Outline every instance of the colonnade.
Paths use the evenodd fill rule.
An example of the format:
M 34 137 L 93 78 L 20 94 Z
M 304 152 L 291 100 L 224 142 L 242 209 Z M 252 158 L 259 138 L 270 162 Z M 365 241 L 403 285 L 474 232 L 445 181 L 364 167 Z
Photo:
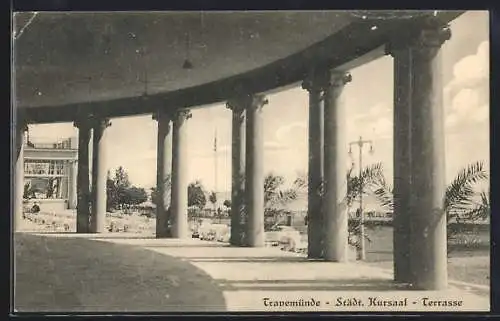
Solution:
M 447 286 L 446 245 L 446 216 L 443 209 L 444 187 L 444 147 L 442 87 L 439 48 L 451 36 L 448 28 L 429 21 L 419 32 L 401 39 L 392 39 L 387 46 L 387 53 L 394 57 L 394 268 L 396 281 L 408 283 L 419 289 L 441 289 Z M 301 86 L 309 92 L 308 253 L 309 258 L 344 263 L 348 258 L 348 217 L 346 200 L 347 176 L 346 106 L 343 101 L 344 87 L 354 80 L 349 73 L 331 70 L 323 65 L 312 66 Z M 241 89 L 228 98 L 227 105 L 232 111 L 232 173 L 231 246 L 264 247 L 263 109 L 268 101 L 263 95 Z M 192 114 L 187 110 L 168 111 L 161 109 L 154 116 L 158 124 L 157 186 L 158 197 L 156 237 L 188 238 L 187 195 L 187 147 L 186 124 Z M 106 175 L 103 134 L 109 124 L 106 120 L 88 121 L 81 119 L 75 123 L 79 130 L 78 175 L 78 203 L 77 232 L 103 232 L 106 201 Z M 22 205 L 22 188 L 18 188 L 22 173 L 22 146 L 16 164 L 16 188 L 15 207 L 17 211 Z M 91 129 L 94 129 L 93 152 L 93 193 L 89 189 L 89 146 Z M 164 184 L 171 174 L 171 192 Z
M 74 122 L 74 126 L 78 128 L 78 138 L 77 185 L 77 233 L 104 233 L 106 228 L 105 221 L 107 198 L 107 193 L 106 189 L 107 179 L 106 144 L 105 131 L 111 124 L 109 120 L 105 118 L 89 117 L 81 117 Z M 92 150 L 92 171 L 90 171 L 90 162 L 89 153 L 91 148 Z

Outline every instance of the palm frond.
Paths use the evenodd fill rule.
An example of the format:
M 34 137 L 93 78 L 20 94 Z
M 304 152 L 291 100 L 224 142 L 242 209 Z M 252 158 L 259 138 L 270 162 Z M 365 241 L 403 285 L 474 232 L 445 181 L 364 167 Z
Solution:
M 369 194 L 373 193 L 382 187 L 389 189 L 390 188 L 386 183 L 383 171 L 383 166 L 381 162 L 373 164 L 366 167 L 362 170 L 360 175 L 352 175 L 352 168 L 348 171 L 347 178 L 348 176 L 347 187 L 347 195 L 346 199 L 348 206 L 351 206 L 355 199 L 359 197 L 360 192 L 363 191 L 363 194 Z
M 477 207 L 474 199 L 475 193 L 473 185 L 483 180 L 488 179 L 488 176 L 482 161 L 477 161 L 477 162 L 470 164 L 459 172 L 453 180 L 448 186 L 445 193 L 444 208 L 448 216 L 448 220 L 452 219 L 459 220 L 463 218 L 468 218 Z
M 392 212 L 394 209 L 394 203 L 393 188 L 390 186 L 386 184 L 381 184 L 376 190 L 375 188 L 374 194 L 382 207 L 386 210 Z
M 479 201 L 476 202 L 472 210 L 471 210 L 464 215 L 463 219 L 466 219 L 470 221 L 484 220 L 488 218 L 490 216 L 491 210 L 491 206 L 489 198 L 489 190 L 488 192 L 482 191 L 479 196 Z

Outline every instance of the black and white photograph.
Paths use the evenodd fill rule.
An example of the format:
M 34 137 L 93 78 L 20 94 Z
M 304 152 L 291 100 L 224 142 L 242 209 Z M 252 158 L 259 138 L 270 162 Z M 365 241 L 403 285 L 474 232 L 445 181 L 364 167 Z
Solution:
M 88 313 L 261 312 L 490 312 L 490 22 L 489 11 L 385 10 L 163 11 L 12 11 L 11 92 L 12 296 L 11 313 Z

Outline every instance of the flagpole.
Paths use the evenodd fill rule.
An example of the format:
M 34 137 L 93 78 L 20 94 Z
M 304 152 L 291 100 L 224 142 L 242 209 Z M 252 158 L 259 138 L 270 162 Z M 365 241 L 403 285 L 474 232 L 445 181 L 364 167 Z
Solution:
M 217 173 L 218 168 L 217 159 L 217 130 L 215 127 L 214 138 L 214 180 L 214 192 L 217 197 L 218 182 Z M 218 203 L 214 204 L 217 208 L 217 204 Z

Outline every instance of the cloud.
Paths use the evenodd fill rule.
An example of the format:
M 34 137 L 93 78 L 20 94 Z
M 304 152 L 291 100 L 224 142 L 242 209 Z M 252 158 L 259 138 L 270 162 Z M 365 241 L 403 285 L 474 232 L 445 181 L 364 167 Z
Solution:
M 447 114 L 445 121 L 445 125 L 447 128 L 451 128 L 458 124 L 459 120 L 458 116 L 456 114 L 452 113 L 448 115 Z
M 464 88 L 457 93 L 446 107 L 446 122 L 448 127 L 450 128 L 463 125 L 472 125 L 487 122 L 489 118 L 489 102 L 486 95 L 482 94 L 480 89 Z
M 472 116 L 476 122 L 477 121 L 479 123 L 483 122 L 487 122 L 489 119 L 489 105 L 485 104 L 476 109 L 475 113 Z
M 468 88 L 465 88 L 460 91 L 453 97 L 452 102 L 450 106 L 451 108 L 451 112 L 457 114 L 461 118 L 465 117 L 474 109 L 478 106 L 479 102 L 479 94 L 477 90 L 472 89 Z
M 357 139 L 361 136 L 367 139 L 386 139 L 391 137 L 393 128 L 392 115 L 392 110 L 389 103 L 380 102 L 371 106 L 366 113 L 360 114 L 354 117 L 348 117 L 347 130 L 347 135 L 349 140 Z
M 213 146 L 210 146 L 210 149 L 206 148 L 206 145 L 203 151 L 198 150 L 200 149 L 196 150 L 190 151 L 190 157 L 203 158 L 213 158 L 214 156 Z M 217 155 L 219 156 L 228 154 L 231 150 L 231 146 L 229 145 L 219 145 L 217 148 Z
M 264 142 L 264 149 L 267 151 L 279 151 L 286 150 L 290 147 L 289 146 L 276 141 L 270 140 Z
M 383 102 L 379 102 L 371 107 L 367 115 L 368 116 L 375 117 L 383 115 L 386 115 L 391 112 L 391 109 L 389 105 Z
M 489 41 L 482 41 L 479 45 L 475 54 L 464 57 L 454 65 L 453 72 L 454 79 L 447 85 L 445 90 L 452 96 L 453 96 L 463 88 L 475 88 L 488 81 L 489 77 Z
M 372 135 L 376 138 L 386 138 L 390 136 L 392 132 L 393 126 L 392 120 L 387 117 L 379 117 L 374 123 L 371 127 Z
M 489 41 L 483 41 L 478 47 L 475 54 L 464 57 L 455 64 L 453 70 L 453 78 L 446 86 L 444 90 L 444 95 L 445 109 L 447 114 L 446 121 L 446 126 L 449 128 L 469 124 L 467 125 L 482 123 L 488 120 L 489 112 Z
M 371 106 L 368 110 L 363 112 L 358 112 L 353 115 L 349 115 L 349 119 L 353 119 L 355 121 L 364 120 L 369 119 L 370 120 L 374 118 L 382 116 L 386 116 L 392 112 L 391 104 L 384 102 L 379 102 L 374 105 Z
M 276 136 L 277 140 L 283 142 L 287 142 L 291 140 L 295 140 L 296 138 L 300 139 L 304 139 L 304 134 L 307 130 L 307 126 L 305 122 L 292 122 L 294 123 L 287 124 L 278 128 L 276 131 Z
M 279 151 L 288 150 L 290 147 L 287 145 L 274 140 L 264 141 L 264 151 Z M 189 157 L 197 158 L 214 159 L 214 153 L 213 149 L 207 150 L 206 149 L 202 151 L 199 150 L 191 151 Z M 218 157 L 223 157 L 221 156 L 226 155 L 231 152 L 231 145 L 224 145 L 218 147 L 217 153 Z
M 300 122 L 296 121 L 280 126 L 275 132 L 275 139 L 271 139 L 264 142 L 264 148 L 269 151 L 275 151 L 292 150 L 297 148 L 301 148 L 305 145 L 307 145 L 308 138 L 307 129 L 307 124 L 304 122 Z

